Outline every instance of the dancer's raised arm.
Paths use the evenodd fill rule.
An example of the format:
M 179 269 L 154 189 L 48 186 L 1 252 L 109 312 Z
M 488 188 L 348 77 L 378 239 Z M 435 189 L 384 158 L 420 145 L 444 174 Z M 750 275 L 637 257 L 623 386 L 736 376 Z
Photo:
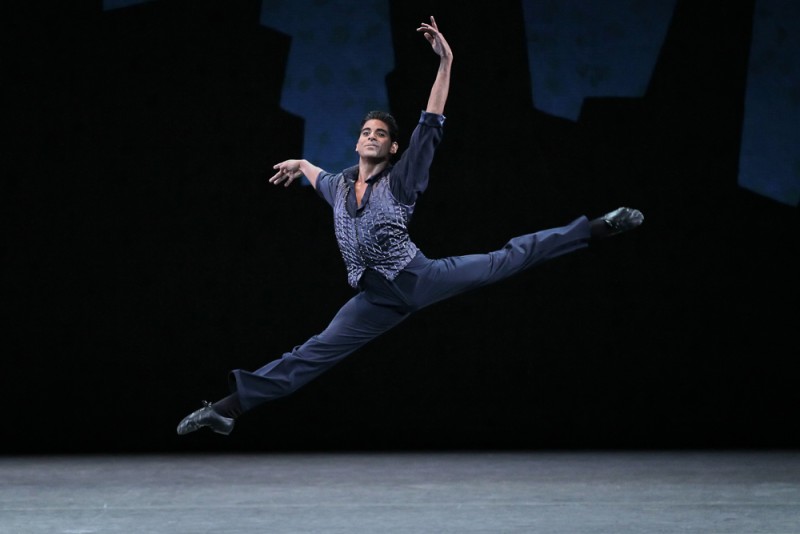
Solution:
M 449 92 L 451 65 L 452 65 L 453 55 L 448 43 L 438 28 L 437 23 L 432 15 L 430 24 L 422 23 L 417 31 L 422 32 L 430 44 L 433 50 L 440 58 L 440 62 L 435 81 L 432 87 L 427 106 L 425 111 L 437 114 L 443 114 L 445 105 Z

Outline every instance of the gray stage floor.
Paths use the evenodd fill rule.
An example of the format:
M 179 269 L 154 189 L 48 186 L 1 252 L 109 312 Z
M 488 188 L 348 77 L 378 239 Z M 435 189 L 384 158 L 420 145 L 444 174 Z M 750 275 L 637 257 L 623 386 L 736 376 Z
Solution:
M 546 533 L 550 534 L 615 533 L 736 533 L 800 533 L 800 451 L 754 452 L 476 452 L 109 456 L 0 457 L 0 530 L 3 534 L 272 533 Z

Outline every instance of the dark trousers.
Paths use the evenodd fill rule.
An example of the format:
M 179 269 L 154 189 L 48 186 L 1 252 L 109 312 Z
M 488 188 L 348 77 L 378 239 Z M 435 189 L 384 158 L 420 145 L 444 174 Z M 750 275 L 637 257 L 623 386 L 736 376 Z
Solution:
M 392 282 L 375 271 L 367 270 L 360 280 L 358 293 L 343 305 L 326 328 L 289 352 L 253 372 L 236 369 L 230 373 L 230 389 L 238 392 L 242 410 L 247 411 L 262 403 L 287 395 L 309 382 L 373 339 L 397 325 L 415 311 L 458 294 L 497 282 L 545 261 L 589 246 L 590 226 L 587 217 L 581 216 L 567 225 L 520 236 L 513 238 L 500 249 L 489 253 L 449 257 L 441 259 L 429 259 L 420 252 Z

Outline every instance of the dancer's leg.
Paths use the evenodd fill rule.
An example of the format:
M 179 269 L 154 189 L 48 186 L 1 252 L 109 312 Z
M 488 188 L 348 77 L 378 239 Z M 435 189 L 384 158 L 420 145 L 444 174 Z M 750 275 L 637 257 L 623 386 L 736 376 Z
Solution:
M 227 435 L 232 431 L 236 417 L 263 403 L 289 394 L 311 381 L 362 346 L 399 323 L 408 316 L 408 311 L 397 306 L 376 304 L 374 299 L 368 298 L 368 292 L 362 291 L 346 303 L 337 313 L 326 329 L 284 355 L 253 372 L 236 369 L 230 373 L 229 378 L 232 394 L 190 414 L 181 421 L 177 430 L 178 434 L 187 434 L 206 426 L 218 433 Z M 383 302 L 382 296 L 377 302 Z
M 470 290 L 500 281 L 543 262 L 586 247 L 590 238 L 590 225 L 587 217 L 580 217 L 567 225 L 515 237 L 499 250 L 483 254 L 474 254 L 412 263 L 398 278 L 395 282 L 402 292 L 407 295 L 415 310 L 436 302 Z
M 231 387 L 237 391 L 242 409 L 246 411 L 260 404 L 289 394 L 306 384 L 371 340 L 390 329 L 407 317 L 408 313 L 393 307 L 381 306 L 371 303 L 363 292 L 351 299 L 342 307 L 325 330 L 273 361 L 253 372 L 234 370 L 230 376 Z

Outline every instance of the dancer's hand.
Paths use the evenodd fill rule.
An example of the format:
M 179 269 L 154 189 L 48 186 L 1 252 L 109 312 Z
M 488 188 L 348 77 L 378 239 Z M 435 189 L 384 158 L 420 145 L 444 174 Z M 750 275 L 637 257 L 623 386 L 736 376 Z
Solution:
M 442 34 L 439 32 L 437 24 L 433 16 L 430 16 L 431 22 L 430 24 L 422 23 L 416 31 L 423 32 L 425 37 L 431 45 L 434 52 L 442 58 L 448 57 L 452 57 L 452 52 L 448 43 Z
M 297 178 L 303 174 L 300 168 L 301 160 L 290 159 L 274 165 L 273 168 L 277 171 L 269 180 L 270 183 L 277 185 L 283 183 L 286 188 Z

